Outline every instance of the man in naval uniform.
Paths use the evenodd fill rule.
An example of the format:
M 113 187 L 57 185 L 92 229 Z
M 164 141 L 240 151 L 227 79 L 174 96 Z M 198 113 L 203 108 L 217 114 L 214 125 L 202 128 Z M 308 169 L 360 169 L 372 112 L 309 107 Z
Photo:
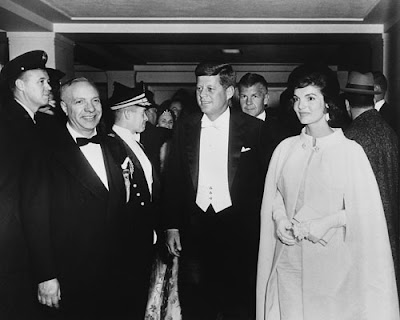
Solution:
M 148 295 L 151 264 L 153 256 L 153 244 L 156 240 L 154 231 L 157 211 L 156 203 L 159 196 L 159 179 L 150 157 L 140 141 L 140 134 L 145 130 L 147 121 L 146 109 L 152 106 L 143 87 L 132 89 L 116 83 L 113 94 L 109 101 L 109 105 L 114 114 L 115 122 L 109 135 L 115 160 L 127 171 L 125 177 L 127 196 L 126 233 L 129 237 L 126 242 L 126 263 L 125 268 L 127 282 L 132 286 L 131 290 L 134 297 L 129 304 L 131 308 L 136 308 L 135 319 L 143 319 Z M 134 250 L 128 250 L 134 243 Z
M 32 290 L 28 253 L 20 221 L 20 196 L 19 191 L 25 180 L 22 172 L 27 156 L 32 150 L 41 148 L 41 138 L 34 117 L 40 107 L 48 104 L 50 91 L 49 78 L 45 68 L 47 60 L 47 54 L 43 51 L 38 50 L 25 53 L 8 62 L 1 72 L 1 78 L 4 88 L 2 94 L 6 94 L 9 98 L 2 106 L 0 113 L 0 244 L 0 319 L 32 319 L 32 309 L 34 305 L 34 296 Z

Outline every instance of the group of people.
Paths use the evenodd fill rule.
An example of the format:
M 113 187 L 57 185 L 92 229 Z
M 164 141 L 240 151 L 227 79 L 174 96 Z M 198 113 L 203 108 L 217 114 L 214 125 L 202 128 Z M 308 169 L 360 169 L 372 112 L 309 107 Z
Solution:
M 52 89 L 45 51 L 35 50 L 7 62 L 0 75 L 10 91 L 9 99 L 1 105 L 0 118 L 0 317 L 6 319 L 126 319 L 219 320 L 400 319 L 396 278 L 399 238 L 399 156 L 397 135 L 375 107 L 383 99 L 387 84 L 377 84 L 372 73 L 350 72 L 346 88 L 340 88 L 335 72 L 323 64 L 303 64 L 291 73 L 286 91 L 301 128 L 297 135 L 268 105 L 268 83 L 260 74 L 246 73 L 237 84 L 235 71 L 230 64 L 203 62 L 196 67 L 196 96 L 199 112 L 182 115 L 173 98 L 157 115 L 150 94 L 142 84 L 131 88 L 115 82 L 112 97 L 102 104 L 96 85 L 87 78 L 75 78 L 61 84 L 57 108 L 48 108 Z M 353 120 L 343 130 L 332 125 L 344 111 Z M 235 96 L 241 108 L 232 107 Z M 161 272 L 166 283 L 157 283 Z M 103 122 L 106 112 L 113 117 Z

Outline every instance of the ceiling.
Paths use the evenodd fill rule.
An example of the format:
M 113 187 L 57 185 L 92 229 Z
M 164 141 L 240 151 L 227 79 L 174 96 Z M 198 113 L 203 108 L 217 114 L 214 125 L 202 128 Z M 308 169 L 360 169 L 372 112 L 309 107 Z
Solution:
M 138 64 L 194 63 L 211 57 L 233 63 L 276 63 L 289 62 L 296 63 L 318 57 L 338 65 L 359 60 L 362 53 L 370 52 L 372 46 L 382 39 L 381 33 L 391 27 L 400 20 L 400 0 L 199 0 L 115 0 L 111 1 L 89 0 L 2 0 L 0 4 L 0 28 L 6 32 L 17 31 L 54 31 L 76 42 L 75 57 L 77 64 L 83 64 L 107 70 L 118 70 L 129 69 Z M 236 55 L 225 55 L 220 51 L 224 48 L 240 49 L 240 53 Z M 346 56 L 346 52 L 351 52 L 352 57 Z

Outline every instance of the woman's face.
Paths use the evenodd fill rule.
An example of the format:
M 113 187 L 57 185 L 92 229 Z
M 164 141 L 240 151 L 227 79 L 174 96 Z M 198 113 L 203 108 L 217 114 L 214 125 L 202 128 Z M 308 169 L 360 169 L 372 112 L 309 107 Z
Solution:
M 324 100 L 324 97 L 319 87 L 313 85 L 309 85 L 303 88 L 298 88 L 294 90 L 294 109 L 300 122 L 305 125 L 310 125 L 327 121 L 325 115 L 327 111 L 327 105 Z
M 160 116 L 158 120 L 158 126 L 160 127 L 169 128 L 167 129 L 172 129 L 173 127 L 174 121 L 173 123 L 173 118 L 170 112 L 163 112 Z

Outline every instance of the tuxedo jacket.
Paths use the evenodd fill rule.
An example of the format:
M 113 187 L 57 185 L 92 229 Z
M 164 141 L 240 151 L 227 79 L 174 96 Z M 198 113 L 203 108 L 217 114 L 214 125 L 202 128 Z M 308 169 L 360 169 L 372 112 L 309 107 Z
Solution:
M 33 153 L 27 162 L 23 192 L 23 222 L 28 242 L 37 283 L 56 278 L 60 281 L 64 304 L 90 289 L 90 298 L 95 300 L 96 295 L 104 294 L 115 270 L 123 257 L 121 242 L 121 230 L 123 223 L 125 192 L 122 171 L 113 159 L 108 145 L 102 140 L 101 145 L 109 186 L 108 190 L 97 175 L 65 127 L 61 127 L 58 131 L 52 133 L 54 141 L 46 152 Z
M 256 247 L 259 234 L 259 216 L 265 176 L 271 154 L 274 147 L 266 135 L 266 127 L 263 121 L 238 111 L 231 111 L 229 130 L 228 163 L 228 182 L 232 205 L 227 211 L 223 210 L 216 216 L 226 217 L 228 228 L 239 229 L 242 234 L 249 235 L 243 237 L 243 242 L 248 241 L 250 246 Z M 198 184 L 201 123 L 202 114 L 191 114 L 179 123 L 172 144 L 171 156 L 167 170 L 165 192 L 163 197 L 165 208 L 163 213 L 165 229 L 179 229 L 185 238 L 191 235 L 185 231 L 190 224 L 193 216 L 199 209 L 195 202 Z

